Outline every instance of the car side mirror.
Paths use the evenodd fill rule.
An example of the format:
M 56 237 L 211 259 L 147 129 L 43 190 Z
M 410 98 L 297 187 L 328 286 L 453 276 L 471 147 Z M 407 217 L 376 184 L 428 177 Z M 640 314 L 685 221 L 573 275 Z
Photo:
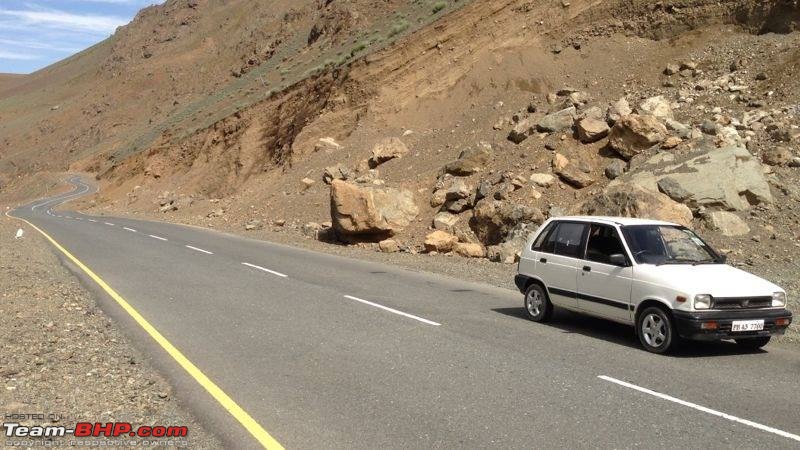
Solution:
M 609 257 L 609 263 L 613 265 L 622 266 L 626 266 L 628 265 L 626 257 L 622 254 L 611 254 Z
M 721 254 L 720 256 L 719 254 L 718 260 L 720 264 L 726 264 L 727 262 L 727 255 L 723 254 Z

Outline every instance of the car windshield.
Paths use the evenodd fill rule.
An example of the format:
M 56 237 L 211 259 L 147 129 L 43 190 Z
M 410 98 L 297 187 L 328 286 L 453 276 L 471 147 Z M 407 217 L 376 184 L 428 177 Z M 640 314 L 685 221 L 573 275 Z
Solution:
M 717 253 L 694 232 L 684 227 L 665 225 L 634 225 L 622 227 L 623 233 L 634 258 L 640 264 L 704 264 L 721 263 L 722 260 Z

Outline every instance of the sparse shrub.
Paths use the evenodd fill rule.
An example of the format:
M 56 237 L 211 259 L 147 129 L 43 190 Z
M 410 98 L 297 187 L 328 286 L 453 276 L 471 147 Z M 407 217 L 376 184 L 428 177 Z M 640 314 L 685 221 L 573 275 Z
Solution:
M 351 57 L 362 51 L 367 47 L 367 43 L 363 42 L 360 42 L 354 46 L 351 50 L 350 55 Z
M 447 4 L 447 3 L 443 1 L 438 1 L 440 2 L 435 3 L 432 8 L 432 13 L 435 14 L 439 13 L 441 11 L 446 8 Z
M 404 19 L 402 19 L 395 22 L 392 26 L 389 32 L 389 37 L 393 37 L 403 32 L 408 29 L 410 25 L 409 22 Z

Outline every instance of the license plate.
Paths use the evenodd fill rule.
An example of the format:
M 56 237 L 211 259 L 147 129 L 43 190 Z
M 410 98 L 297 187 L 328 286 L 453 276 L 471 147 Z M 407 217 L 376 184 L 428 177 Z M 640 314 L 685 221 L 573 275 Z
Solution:
M 734 332 L 757 331 L 760 331 L 764 329 L 764 320 L 750 320 L 746 321 L 733 321 L 731 331 Z

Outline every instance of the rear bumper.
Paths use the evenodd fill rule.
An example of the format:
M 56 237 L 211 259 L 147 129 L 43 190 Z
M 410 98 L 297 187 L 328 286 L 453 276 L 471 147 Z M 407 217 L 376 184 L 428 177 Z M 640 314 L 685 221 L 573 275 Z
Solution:
M 759 310 L 718 311 L 695 311 L 691 312 L 674 310 L 673 315 L 678 333 L 683 338 L 699 340 L 712 340 L 742 338 L 768 336 L 776 334 L 783 334 L 792 320 L 792 313 L 785 309 L 771 309 Z M 761 320 L 764 319 L 764 329 L 760 331 L 736 332 L 731 331 L 732 321 L 745 320 Z M 717 329 L 702 329 L 701 324 L 712 321 L 717 323 Z M 788 324 L 780 326 L 775 323 L 779 319 L 788 319 Z

